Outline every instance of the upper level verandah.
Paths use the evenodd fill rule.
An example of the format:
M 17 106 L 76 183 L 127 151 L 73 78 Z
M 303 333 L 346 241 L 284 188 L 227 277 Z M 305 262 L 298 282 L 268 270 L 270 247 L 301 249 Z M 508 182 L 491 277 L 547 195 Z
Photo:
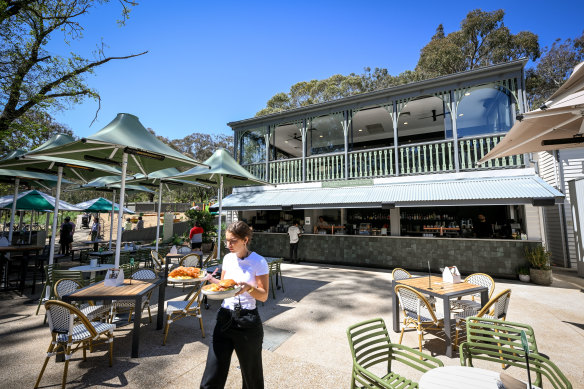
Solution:
M 526 61 L 516 61 L 429 80 L 404 85 L 266 116 L 229 123 L 235 133 L 235 156 L 240 163 L 256 176 L 276 184 L 338 180 L 525 167 L 527 163 L 524 154 L 493 160 L 481 166 L 476 163 L 498 143 L 514 123 L 516 115 L 526 110 L 523 70 Z

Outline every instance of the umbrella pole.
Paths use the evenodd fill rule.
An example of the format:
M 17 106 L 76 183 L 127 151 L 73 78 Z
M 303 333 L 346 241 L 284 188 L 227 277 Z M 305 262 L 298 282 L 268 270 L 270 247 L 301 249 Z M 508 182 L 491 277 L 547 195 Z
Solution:
M 217 259 L 221 259 L 221 237 L 222 227 L 221 223 L 222 217 L 222 207 L 223 185 L 223 175 L 220 175 L 220 182 L 218 198 L 219 196 L 219 211 L 218 234 L 217 245 L 218 243 L 217 250 Z
M 20 180 L 19 178 L 15 178 L 15 184 L 14 195 L 11 214 L 9 234 L 8 241 L 9 239 L 9 244 L 12 245 L 12 240 L 13 236 L 14 224 L 16 211 L 17 199 Z
M 34 218 L 34 210 L 32 210 L 31 213 L 31 219 L 29 225 L 29 235 L 28 244 L 30 244 L 32 240 L 32 229 Z
M 52 230 L 50 244 L 49 260 L 48 263 L 50 265 L 54 263 L 55 246 L 57 229 L 58 215 L 60 198 L 61 184 L 62 179 L 63 167 L 58 165 L 58 177 L 56 191 L 53 219 Z
M 158 199 L 157 216 L 156 242 L 155 245 L 156 252 L 158 252 L 159 238 L 160 232 L 159 228 L 160 228 L 161 205 L 162 201 L 162 180 L 160 180 L 159 187 Z
M 122 230 L 121 232 L 122 226 L 123 212 L 125 196 L 125 185 L 127 170 L 127 166 L 128 154 L 124 152 L 122 158 L 122 170 L 119 199 L 120 197 L 119 204 L 118 219 L 117 232 L 115 254 L 115 267 L 119 267 L 120 261 Z
M 113 189 L 112 193 L 112 207 L 110 217 L 110 231 L 109 248 L 107 248 L 111 251 L 112 242 L 113 232 L 113 228 L 114 224 L 113 224 L 115 208 L 115 189 Z

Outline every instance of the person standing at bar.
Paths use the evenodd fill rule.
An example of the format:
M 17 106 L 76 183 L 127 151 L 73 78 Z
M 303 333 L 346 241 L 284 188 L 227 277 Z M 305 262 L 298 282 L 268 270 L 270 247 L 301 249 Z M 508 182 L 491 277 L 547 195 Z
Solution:
M 191 229 L 189 234 L 189 238 L 191 242 L 191 249 L 194 250 L 196 249 L 199 251 L 202 245 L 202 238 L 204 231 L 204 229 L 199 225 L 201 224 L 197 221 L 196 221 L 193 228 Z
M 299 223 L 296 219 L 291 227 L 288 228 L 288 233 L 290 240 L 290 259 L 291 263 L 299 263 L 298 258 L 298 250 L 299 238 L 301 235 L 301 231 L 299 227 Z
M 487 223 L 486 218 L 484 215 L 480 214 L 477 217 L 478 221 L 474 226 L 474 233 L 477 238 L 492 238 L 493 234 L 493 230 L 491 224 Z
M 69 254 L 70 246 L 72 239 L 72 230 L 73 228 L 70 222 L 70 218 L 67 216 L 64 221 L 65 222 L 61 225 L 60 232 L 60 254 L 67 255 Z
M 240 365 L 244 389 L 264 389 L 262 358 L 262 345 L 264 334 L 261 318 L 256 307 L 256 299 L 263 302 L 267 300 L 269 285 L 269 270 L 266 260 L 255 252 L 251 252 L 248 247 L 252 237 L 252 229 L 241 220 L 228 225 L 225 235 L 225 242 L 230 252 L 224 258 L 222 266 L 221 280 L 232 280 L 243 288 L 233 297 L 224 299 L 218 313 L 211 343 L 209 347 L 207 362 L 200 386 L 201 389 L 216 389 L 225 387 L 232 355 L 235 350 Z M 207 280 L 213 283 L 221 282 L 208 275 Z

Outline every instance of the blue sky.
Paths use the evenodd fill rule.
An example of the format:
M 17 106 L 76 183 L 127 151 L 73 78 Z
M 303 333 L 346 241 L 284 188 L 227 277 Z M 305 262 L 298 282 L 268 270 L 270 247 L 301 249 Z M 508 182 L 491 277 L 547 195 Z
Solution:
M 428 42 L 441 22 L 447 33 L 459 29 L 460 22 L 470 10 L 477 8 L 490 11 L 500 8 L 506 10 L 505 23 L 513 33 L 528 30 L 538 34 L 542 46 L 551 45 L 556 38 L 574 38 L 583 33 L 584 1 L 440 1 L 363 1 L 230 1 L 204 2 L 184 0 L 166 1 L 141 0 L 124 28 L 116 25 L 120 10 L 117 1 L 94 9 L 80 21 L 85 29 L 83 38 L 66 47 L 59 35 L 54 36 L 50 46 L 51 53 L 60 54 L 72 51 L 88 56 L 102 40 L 107 44 L 106 55 L 119 56 L 148 51 L 146 55 L 129 60 L 108 62 L 87 79 L 88 84 L 101 93 L 102 101 L 98 119 L 90 126 L 99 104 L 91 100 L 54 114 L 56 120 L 69 126 L 77 136 L 88 136 L 98 131 L 110 122 L 118 112 L 128 112 L 138 116 L 144 125 L 169 138 L 181 138 L 193 132 L 232 134 L 226 123 L 253 117 L 275 93 L 288 91 L 295 82 L 326 78 L 334 74 L 362 73 L 364 67 L 386 67 L 393 75 L 415 67 L 421 48 Z

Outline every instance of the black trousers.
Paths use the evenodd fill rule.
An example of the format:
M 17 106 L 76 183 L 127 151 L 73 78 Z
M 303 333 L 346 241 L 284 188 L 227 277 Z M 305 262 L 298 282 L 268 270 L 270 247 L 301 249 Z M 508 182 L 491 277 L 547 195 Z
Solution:
M 212 341 L 209 347 L 207 362 L 200 387 L 202 389 L 221 389 L 225 387 L 231 359 L 234 349 L 239 360 L 243 382 L 243 389 L 264 389 L 262 357 L 263 327 L 259 319 L 258 324 L 250 328 L 237 328 L 231 321 L 231 311 L 222 307 L 218 313 Z M 242 310 L 242 316 L 250 313 L 257 314 L 257 309 L 252 311 Z
M 297 259 L 298 253 L 298 242 L 294 243 L 290 243 L 290 258 L 292 262 L 297 262 L 298 258 Z

